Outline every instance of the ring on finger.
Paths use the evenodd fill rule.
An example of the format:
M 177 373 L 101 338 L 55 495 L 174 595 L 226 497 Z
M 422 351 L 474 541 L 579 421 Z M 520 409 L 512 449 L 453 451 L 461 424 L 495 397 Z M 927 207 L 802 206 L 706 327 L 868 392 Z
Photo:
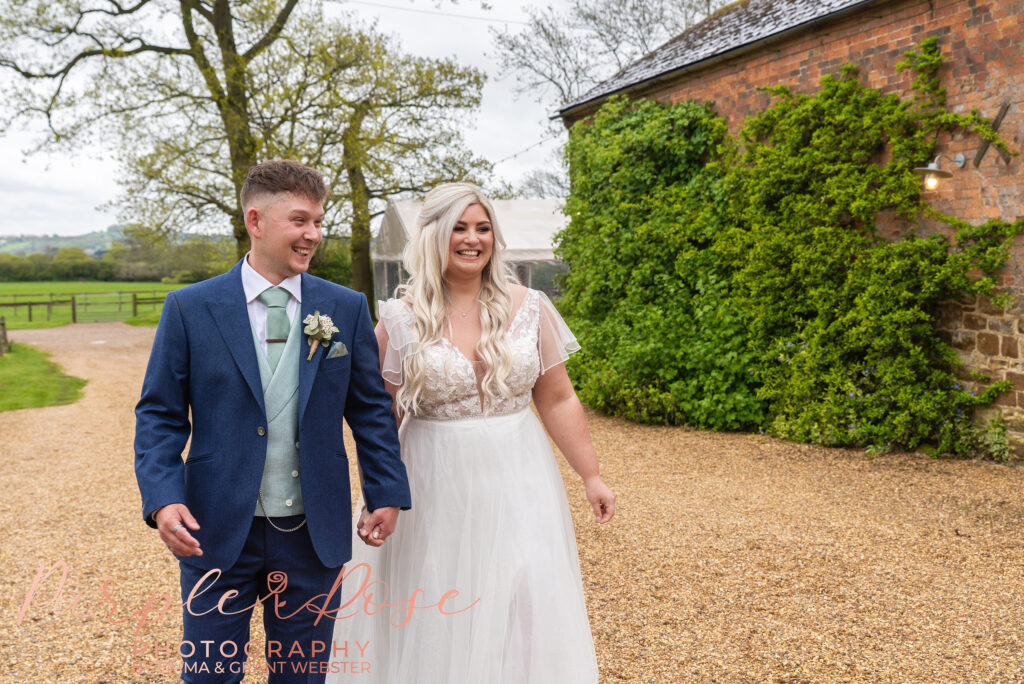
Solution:
M 171 530 L 172 534 L 176 535 L 177 531 L 183 527 L 184 527 L 183 523 L 179 522 L 178 524 L 174 526 Z

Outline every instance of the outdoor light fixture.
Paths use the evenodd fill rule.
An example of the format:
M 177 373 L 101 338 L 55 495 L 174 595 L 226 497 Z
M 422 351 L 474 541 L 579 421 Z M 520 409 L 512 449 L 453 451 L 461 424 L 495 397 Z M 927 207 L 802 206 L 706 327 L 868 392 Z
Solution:
M 926 167 L 918 167 L 913 169 L 913 172 L 918 175 L 924 176 L 924 185 L 927 190 L 933 190 L 937 188 L 939 183 L 939 178 L 948 178 L 952 176 L 952 172 L 941 169 L 939 163 L 939 159 L 944 157 L 955 164 L 957 168 L 963 168 L 966 162 L 965 154 L 959 153 L 954 159 L 942 154 L 935 157 L 934 161 Z

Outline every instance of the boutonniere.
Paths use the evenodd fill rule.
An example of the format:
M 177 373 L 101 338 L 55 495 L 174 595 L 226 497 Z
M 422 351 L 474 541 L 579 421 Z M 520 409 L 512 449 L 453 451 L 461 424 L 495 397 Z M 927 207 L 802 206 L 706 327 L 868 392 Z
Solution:
M 311 360 L 317 348 L 321 342 L 326 342 L 330 340 L 334 333 L 340 332 L 338 328 L 334 325 L 332 319 L 328 316 L 319 314 L 319 310 L 306 316 L 303 321 L 304 325 L 304 332 L 307 336 L 307 342 L 311 348 L 307 357 L 307 361 Z

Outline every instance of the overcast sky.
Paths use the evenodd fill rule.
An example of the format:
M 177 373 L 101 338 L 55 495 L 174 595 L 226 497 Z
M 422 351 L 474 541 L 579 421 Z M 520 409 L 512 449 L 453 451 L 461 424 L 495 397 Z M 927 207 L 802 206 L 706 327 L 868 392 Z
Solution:
M 481 10 L 478 0 L 462 0 L 458 4 L 444 3 L 439 9 L 433 0 L 348 0 L 344 9 L 367 21 L 377 18 L 379 30 L 399 35 L 404 51 L 419 56 L 445 57 L 454 55 L 460 63 L 480 68 L 488 74 L 476 127 L 465 134 L 468 145 L 477 153 L 494 162 L 505 159 L 544 139 L 548 134 L 541 122 L 547 113 L 528 96 L 515 99 L 512 79 L 498 80 L 498 69 L 487 26 L 501 27 L 504 19 L 512 32 L 523 27 L 517 24 L 526 18 L 523 8 L 532 4 L 553 4 L 560 7 L 564 2 L 491 0 L 492 10 Z M 37 155 L 26 158 L 22 151 L 31 144 L 29 134 L 11 134 L 0 141 L 0 235 L 33 234 L 75 235 L 103 229 L 117 221 L 113 210 L 101 211 L 97 207 L 117 197 L 116 166 L 100 149 L 83 150 L 73 156 Z M 559 140 L 550 140 L 496 166 L 498 176 L 516 184 L 529 169 L 551 165 L 551 155 Z

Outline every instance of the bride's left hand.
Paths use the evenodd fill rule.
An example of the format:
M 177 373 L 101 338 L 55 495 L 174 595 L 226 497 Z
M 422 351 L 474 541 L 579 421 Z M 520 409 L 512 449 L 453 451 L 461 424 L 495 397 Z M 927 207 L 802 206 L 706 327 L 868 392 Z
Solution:
M 604 523 L 608 521 L 613 517 L 615 510 L 615 494 L 598 476 L 584 482 L 585 486 L 586 498 L 591 504 L 595 517 L 596 522 L 600 523 Z
M 361 532 L 364 529 L 366 524 L 369 519 L 370 515 L 365 505 L 364 507 L 363 505 L 360 515 L 356 524 L 356 530 Z M 360 534 L 361 537 L 363 537 L 363 541 L 366 542 L 364 535 Z
M 369 512 L 364 506 L 357 525 L 358 535 L 367 545 L 378 547 L 383 545 L 385 541 L 393 532 L 397 523 L 399 507 L 382 507 Z

